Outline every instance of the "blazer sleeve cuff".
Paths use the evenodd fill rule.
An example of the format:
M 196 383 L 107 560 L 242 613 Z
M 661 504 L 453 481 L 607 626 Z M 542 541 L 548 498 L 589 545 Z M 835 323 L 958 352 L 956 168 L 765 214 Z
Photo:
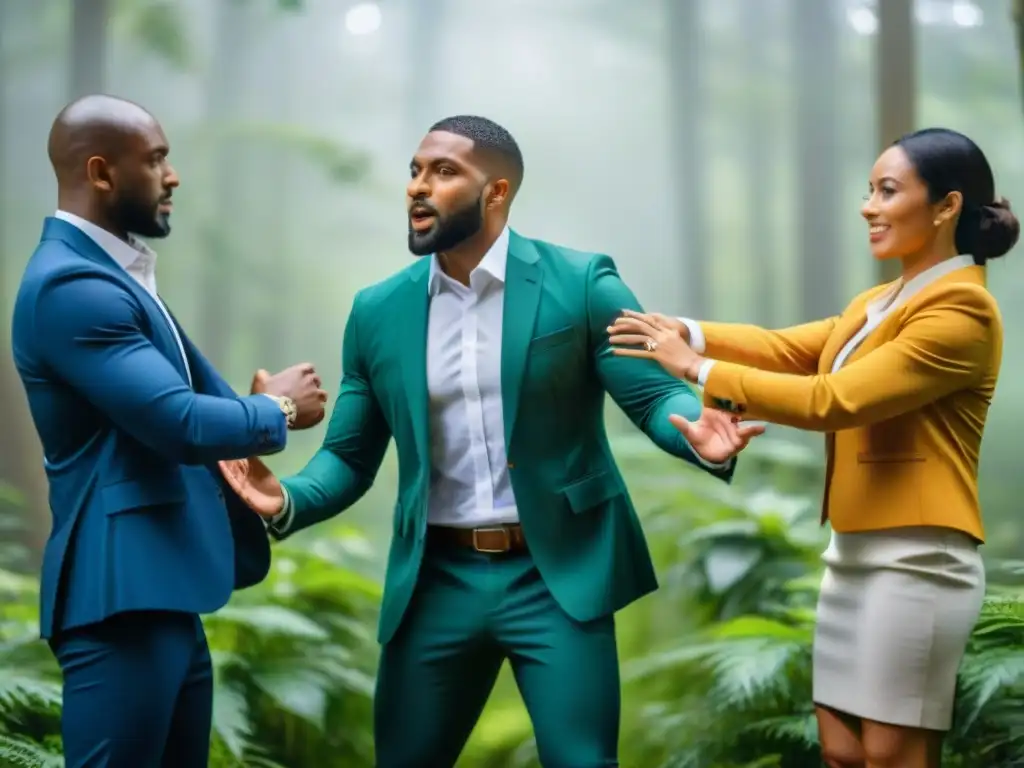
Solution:
M 704 380 L 702 386 L 705 405 L 736 413 L 747 413 L 748 407 L 742 381 L 745 366 L 724 362 L 719 360 L 714 362 L 712 366 L 702 366 L 701 374 Z
M 292 499 L 286 488 L 282 484 L 283 502 L 282 511 L 269 520 L 268 529 L 275 538 L 282 538 L 286 536 L 291 529 L 294 519 L 294 504 Z

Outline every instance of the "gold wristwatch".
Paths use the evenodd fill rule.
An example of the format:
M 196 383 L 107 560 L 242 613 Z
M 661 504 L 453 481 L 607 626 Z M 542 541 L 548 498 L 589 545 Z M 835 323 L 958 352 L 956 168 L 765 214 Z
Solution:
M 286 418 L 287 427 L 292 428 L 297 417 L 297 407 L 295 403 L 291 398 L 284 396 L 271 395 L 264 393 L 268 397 L 275 401 Z

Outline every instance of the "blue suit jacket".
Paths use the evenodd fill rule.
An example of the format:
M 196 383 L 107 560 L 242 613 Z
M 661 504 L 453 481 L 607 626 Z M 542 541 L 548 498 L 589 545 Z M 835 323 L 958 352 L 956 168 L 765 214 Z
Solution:
M 53 523 L 42 566 L 40 627 L 43 638 L 129 610 L 168 610 L 207 614 L 225 605 L 233 590 L 262 581 L 270 567 L 270 551 L 264 525 L 221 480 L 216 461 L 270 453 L 284 448 L 287 432 L 284 416 L 274 402 L 262 395 L 238 397 L 179 328 L 193 380 L 191 388 L 174 334 L 155 300 L 94 241 L 71 223 L 48 217 L 39 244 L 23 275 L 13 314 L 11 349 L 44 450 Z

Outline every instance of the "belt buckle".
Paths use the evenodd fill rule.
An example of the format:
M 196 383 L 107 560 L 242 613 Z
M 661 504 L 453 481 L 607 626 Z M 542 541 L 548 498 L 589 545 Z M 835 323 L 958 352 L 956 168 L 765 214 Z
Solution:
M 472 531 L 472 543 L 474 550 L 481 553 L 494 554 L 499 554 L 508 552 L 511 548 L 511 534 L 509 530 L 506 526 L 489 526 L 491 527 L 475 528 Z M 486 533 L 495 532 L 499 531 L 504 534 L 504 546 L 498 549 L 482 547 L 479 543 L 479 533 Z

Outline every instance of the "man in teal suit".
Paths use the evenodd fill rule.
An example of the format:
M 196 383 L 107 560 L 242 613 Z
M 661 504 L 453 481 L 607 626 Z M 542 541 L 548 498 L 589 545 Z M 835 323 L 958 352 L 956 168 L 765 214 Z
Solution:
M 488 697 L 503 659 L 509 659 L 534 726 L 542 764 L 567 767 L 617 766 L 620 694 L 614 613 L 658 586 L 644 535 L 613 457 L 602 418 L 606 392 L 661 449 L 729 481 L 735 455 L 760 428 L 739 426 L 729 415 L 702 408 L 697 395 L 654 363 L 613 356 L 606 329 L 622 310 L 640 308 L 608 256 L 579 252 L 520 236 L 506 226 L 511 203 L 523 177 L 522 156 L 510 133 L 484 117 L 459 116 L 433 125 L 412 161 L 408 194 L 410 251 L 424 259 L 356 296 L 344 337 L 342 383 L 323 446 L 302 472 L 279 483 L 258 458 L 221 464 L 225 477 L 279 538 L 330 518 L 357 502 L 373 482 L 392 436 L 399 457 L 399 486 L 379 631 L 382 651 L 375 706 L 376 764 L 382 768 L 453 766 Z M 668 420 L 672 413 L 691 420 L 688 443 Z

